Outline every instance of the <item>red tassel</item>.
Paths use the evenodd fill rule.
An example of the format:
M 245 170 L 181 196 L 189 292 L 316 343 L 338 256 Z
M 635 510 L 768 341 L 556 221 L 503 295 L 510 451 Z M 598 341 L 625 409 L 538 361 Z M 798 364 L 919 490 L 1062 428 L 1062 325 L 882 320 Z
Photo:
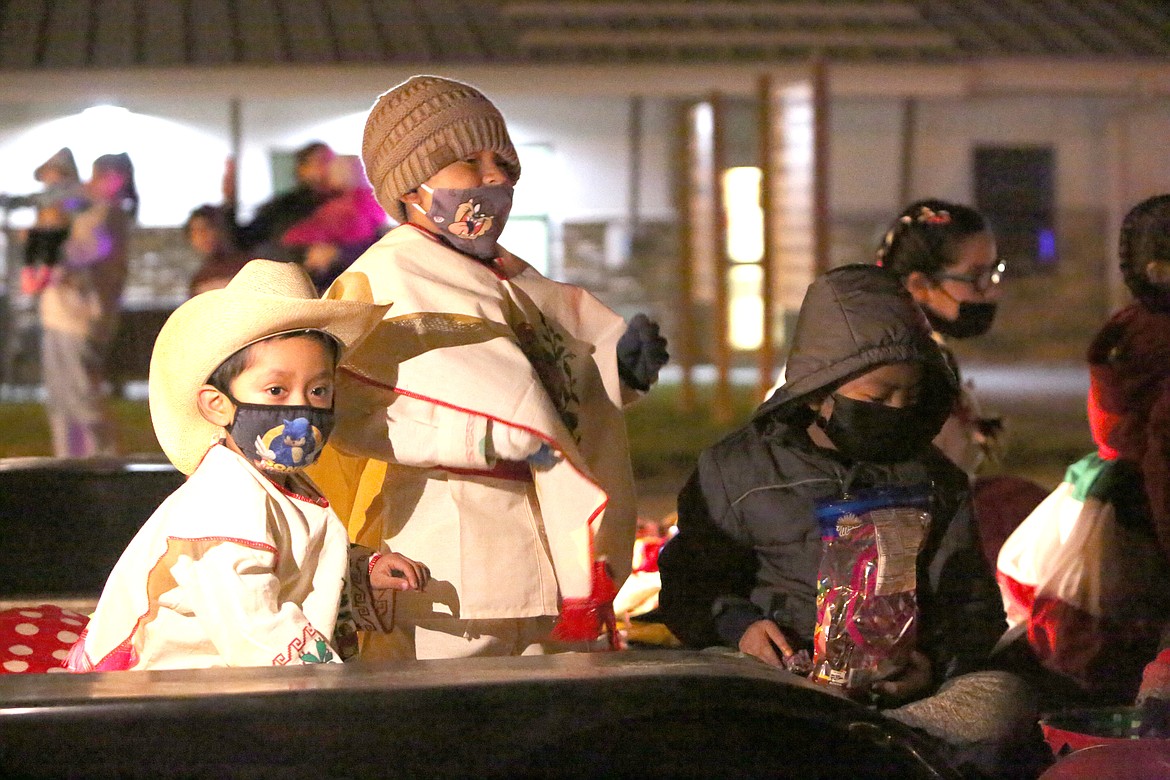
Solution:
M 560 617 L 553 629 L 552 636 L 559 641 L 574 642 L 595 641 L 604 631 L 611 649 L 618 649 L 618 638 L 613 603 L 617 591 L 604 560 L 593 561 L 591 595 L 586 598 L 567 598 L 563 600 Z

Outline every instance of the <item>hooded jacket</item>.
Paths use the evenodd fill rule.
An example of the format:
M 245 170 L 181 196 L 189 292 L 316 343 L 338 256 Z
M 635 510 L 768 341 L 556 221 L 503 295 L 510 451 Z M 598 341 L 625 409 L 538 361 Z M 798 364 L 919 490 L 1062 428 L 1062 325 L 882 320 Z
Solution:
M 917 566 L 919 649 L 931 659 L 937 681 L 979 667 L 1006 626 L 994 578 L 975 541 L 967 476 L 931 445 L 911 460 L 886 465 L 851 461 L 838 452 L 816 446 L 806 431 L 814 416 L 808 404 L 849 380 L 884 364 L 907 361 L 925 366 L 921 408 L 941 425 L 958 392 L 957 383 L 920 310 L 895 276 L 872 265 L 849 265 L 832 270 L 813 281 L 802 304 L 786 369 L 786 380 L 745 425 L 700 454 L 698 466 L 679 495 L 678 533 L 661 551 L 661 613 L 669 629 L 687 645 L 702 646 L 719 643 L 736 646 L 749 625 L 767 617 L 779 625 L 795 648 L 811 649 L 816 612 L 816 581 L 822 546 L 813 508 L 816 500 L 838 497 L 853 487 L 896 484 L 930 484 L 932 521 Z

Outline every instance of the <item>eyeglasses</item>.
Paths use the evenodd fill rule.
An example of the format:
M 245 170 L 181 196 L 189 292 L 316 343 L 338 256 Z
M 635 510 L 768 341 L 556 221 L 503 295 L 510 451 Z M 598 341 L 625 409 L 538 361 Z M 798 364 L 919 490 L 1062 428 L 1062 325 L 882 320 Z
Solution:
M 949 280 L 969 283 L 978 293 L 984 293 L 1001 283 L 1006 267 L 1005 262 L 998 262 L 997 264 L 984 270 L 977 274 L 950 274 L 942 273 L 934 274 L 933 278 L 937 280 Z

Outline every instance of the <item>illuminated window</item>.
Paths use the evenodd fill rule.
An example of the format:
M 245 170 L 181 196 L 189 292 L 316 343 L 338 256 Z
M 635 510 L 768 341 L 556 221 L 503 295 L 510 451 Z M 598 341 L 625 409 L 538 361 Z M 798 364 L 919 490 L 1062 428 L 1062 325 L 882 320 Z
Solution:
M 762 344 L 763 329 L 762 268 L 759 264 L 733 264 L 729 270 L 728 284 L 729 300 L 729 340 L 732 347 L 739 350 L 757 350 Z
M 723 194 L 727 217 L 727 255 L 733 263 L 759 263 L 764 255 L 763 232 L 763 212 L 760 199 L 761 171 L 758 167 L 735 167 L 727 170 L 723 176 Z
M 761 170 L 757 167 L 734 167 L 724 172 L 722 179 L 723 196 L 727 217 L 726 250 L 731 263 L 728 274 L 729 339 L 732 347 L 739 350 L 751 350 L 759 348 L 763 340 L 763 307 L 762 288 L 763 270 L 760 264 L 764 255 L 764 217 L 761 205 Z

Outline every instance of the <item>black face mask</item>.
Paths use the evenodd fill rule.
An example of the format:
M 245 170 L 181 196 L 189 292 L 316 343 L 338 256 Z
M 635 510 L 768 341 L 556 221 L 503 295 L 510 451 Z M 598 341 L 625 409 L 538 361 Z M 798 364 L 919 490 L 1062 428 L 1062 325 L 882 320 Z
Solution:
M 911 459 L 927 447 L 940 430 L 946 417 L 921 402 L 910 407 L 896 408 L 881 403 L 856 400 L 835 393 L 833 411 L 828 419 L 818 415 L 816 422 L 837 449 L 850 460 L 887 464 Z
M 958 317 L 954 320 L 947 320 L 939 316 L 926 306 L 922 307 L 932 328 L 943 334 L 954 338 L 961 339 L 983 335 L 989 330 L 994 320 L 997 309 L 997 304 L 993 302 L 977 302 L 961 301 L 959 305 Z

